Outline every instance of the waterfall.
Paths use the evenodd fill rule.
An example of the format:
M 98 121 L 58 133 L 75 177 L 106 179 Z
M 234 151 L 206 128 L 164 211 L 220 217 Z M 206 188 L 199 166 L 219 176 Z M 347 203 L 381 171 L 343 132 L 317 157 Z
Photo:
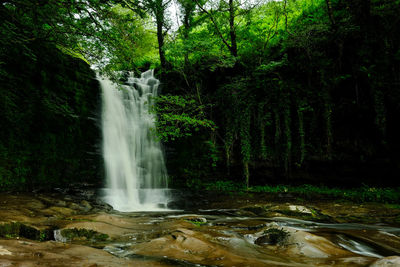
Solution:
M 132 211 L 155 210 L 165 208 L 168 200 L 167 192 L 167 174 L 161 145 L 154 135 L 155 117 L 149 110 L 153 102 L 152 98 L 158 94 L 159 82 L 154 76 L 153 69 L 143 73 L 140 78 L 135 78 L 131 73 L 126 85 L 116 84 L 105 78 L 99 78 L 102 90 L 102 113 L 103 155 L 105 164 L 106 186 L 103 199 L 115 209 L 121 211 Z

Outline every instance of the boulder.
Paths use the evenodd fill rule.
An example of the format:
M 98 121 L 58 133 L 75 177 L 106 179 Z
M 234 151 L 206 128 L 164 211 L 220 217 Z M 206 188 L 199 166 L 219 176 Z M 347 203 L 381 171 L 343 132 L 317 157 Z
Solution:
M 290 228 L 283 228 L 290 234 L 287 241 L 287 254 L 295 256 L 303 256 L 311 258 L 319 258 L 340 257 L 344 257 L 357 256 L 353 253 L 343 249 L 327 239 L 323 237 L 315 235 L 311 233 L 303 231 Z
M 68 244 L 51 241 L 45 242 L 41 242 L 14 240 L 0 240 L 0 266 L 27 266 L 31 267 L 50 266 L 65 267 L 69 266 L 92 267 L 99 266 L 116 267 L 123 266 L 132 267 L 136 266 L 147 267 L 166 267 L 171 265 L 150 259 L 138 259 L 140 260 L 119 258 L 103 250 L 97 249 L 91 247 L 72 244 Z
M 386 257 L 378 260 L 371 264 L 370 267 L 391 267 L 400 266 L 400 256 L 389 256 L 391 257 Z

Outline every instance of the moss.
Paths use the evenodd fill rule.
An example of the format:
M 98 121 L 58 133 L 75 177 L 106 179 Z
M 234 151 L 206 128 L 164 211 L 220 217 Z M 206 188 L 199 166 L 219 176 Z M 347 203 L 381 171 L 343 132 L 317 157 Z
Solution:
M 400 209 L 400 205 L 398 204 L 385 204 L 385 207 L 389 209 Z
M 290 234 L 282 229 L 281 229 L 272 228 L 265 231 L 264 230 L 264 234 L 268 235 L 270 237 L 271 241 L 275 241 L 273 242 L 278 243 L 285 241 L 288 236 Z
M 0 78 L 4 78 L 0 87 L 0 126 L 0 191 L 15 190 L 30 190 L 35 187 L 42 188 L 62 187 L 66 184 L 78 182 L 84 177 L 86 182 L 96 182 L 101 171 L 100 157 L 96 154 L 93 148 L 100 138 L 98 128 L 92 119 L 98 107 L 99 95 L 99 85 L 95 78 L 95 72 L 83 61 L 64 54 L 52 45 L 39 41 L 24 44 L 35 55 L 36 59 L 20 53 L 20 47 L 1 60 L 1 69 L 6 72 L 6 77 L 0 74 Z
M 207 222 L 208 221 L 204 218 L 186 218 L 185 221 L 189 222 L 197 226 L 201 226 L 206 224 Z
M 110 237 L 106 234 L 100 233 L 96 231 L 92 230 L 82 229 L 72 228 L 74 229 L 63 229 L 60 234 L 64 237 L 69 241 L 78 240 L 99 241 L 105 241 Z
M 30 226 L 23 224 L 19 222 L 10 222 L 12 223 L 1 224 L 0 227 L 0 237 L 11 238 L 16 238 L 20 237 L 29 239 L 33 240 L 42 241 L 52 240 L 54 238 L 53 235 L 53 231 L 54 230 L 50 229 L 39 230 Z

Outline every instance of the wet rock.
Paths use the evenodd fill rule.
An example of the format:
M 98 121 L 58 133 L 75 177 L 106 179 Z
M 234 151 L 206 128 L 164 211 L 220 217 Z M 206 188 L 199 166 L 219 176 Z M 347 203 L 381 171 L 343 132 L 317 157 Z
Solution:
M 265 215 L 269 207 L 268 206 L 264 206 L 255 205 L 251 206 L 243 207 L 242 210 L 249 212 L 250 212 L 255 215 L 260 216 Z
M 386 257 L 378 260 L 374 262 L 374 263 L 369 266 L 372 267 L 391 267 L 400 266 L 400 256 L 389 256 L 391 257 Z
M 45 203 L 45 204 L 49 206 L 53 206 L 66 207 L 67 205 L 66 201 L 55 198 L 48 197 L 44 196 L 39 196 L 38 199 Z
M 283 244 L 286 240 L 289 234 L 287 231 L 282 230 L 284 229 L 281 229 L 272 228 L 265 231 L 264 230 L 264 235 L 260 237 L 255 240 L 255 244 L 260 245 L 274 245 Z
M 353 240 L 358 240 L 361 242 L 365 242 L 366 244 L 370 244 L 374 247 L 378 249 L 383 255 L 393 255 L 400 254 L 400 237 L 398 235 L 385 231 L 389 230 L 382 228 L 384 229 L 376 230 L 356 229 L 350 229 L 348 230 L 344 229 L 339 231 L 350 239 Z M 360 224 L 360 229 L 362 226 Z
M 83 241 L 89 241 L 93 242 L 102 241 L 106 241 L 110 237 L 106 234 L 100 233 L 96 231 L 84 229 L 80 229 L 75 228 L 71 229 L 64 229 L 60 231 L 60 235 L 67 241 L 78 241 L 76 240 Z
M 244 221 L 240 221 L 232 222 L 226 225 L 230 225 L 230 227 L 234 229 L 251 231 L 258 230 L 265 227 L 266 225 L 266 223 L 262 221 L 256 220 L 248 220 Z
M 12 255 L 12 252 L 9 251 L 1 246 L 0 247 L 0 256 L 8 255 Z
M 92 208 L 92 207 L 88 201 L 84 200 L 83 199 L 80 203 L 80 205 L 84 212 L 87 212 L 91 210 Z
M 45 208 L 46 206 L 43 202 L 38 199 L 35 198 L 27 195 L 14 195 L 6 194 L 2 193 L 1 195 L 0 193 L 0 210 L 4 209 L 9 211 L 15 209 L 25 209 L 36 210 Z
M 71 266 L 90 267 L 98 266 L 117 267 L 123 266 L 132 267 L 136 266 L 147 267 L 166 267 L 171 265 L 149 259 L 132 260 L 132 259 L 119 258 L 103 250 L 97 249 L 91 247 L 79 245 L 60 243 L 51 241 L 45 242 L 30 242 L 14 240 L 0 240 L 0 266 L 24 266 L 35 267 L 48 266 L 67 267 Z M 3 256 L 1 253 L 3 250 Z
M 322 213 L 327 215 L 334 219 L 337 223 L 369 223 L 367 224 L 375 223 L 384 222 L 388 223 L 392 225 L 395 223 L 395 218 L 399 213 L 398 209 L 388 207 L 385 205 L 373 203 L 368 203 L 360 205 L 355 205 L 350 202 L 345 202 L 333 204 L 332 202 L 322 202 L 315 204 Z
M 229 250 L 224 246 L 219 245 L 213 242 L 209 241 L 210 237 L 208 235 L 187 229 L 180 228 L 170 234 L 147 242 L 131 246 L 131 252 L 137 255 L 151 255 L 161 257 L 166 257 L 169 259 L 178 259 L 195 264 L 222 266 L 251 266 L 255 267 L 268 266 L 263 261 L 248 255 L 248 257 L 244 257 L 234 252 Z
M 102 213 L 104 214 L 99 214 L 81 215 L 73 216 L 69 218 L 69 223 L 64 226 L 65 229 L 74 229 L 72 228 L 91 230 L 102 233 L 107 234 L 110 238 L 115 239 L 124 239 L 134 235 L 138 231 L 142 229 L 150 228 L 152 225 L 145 225 L 140 223 L 145 223 L 139 219 L 130 218 L 117 215 L 108 214 Z M 146 221 L 146 218 L 142 219 Z
M 287 242 L 287 253 L 291 255 L 305 256 L 311 258 L 319 258 L 340 257 L 344 257 L 355 256 L 355 254 L 343 249 L 327 239 L 323 237 L 307 232 L 299 230 L 288 228 L 283 228 L 290 233 Z
M 177 213 L 119 213 L 103 202 L 93 197 L 85 198 L 88 194 L 81 192 L 78 197 L 72 195 L 69 199 L 58 194 L 39 195 L 14 195 L 0 194 L 0 222 L 8 224 L 16 221 L 40 231 L 54 225 L 59 230 L 58 242 L 39 242 L 25 240 L 21 234 L 0 238 L 0 266 L 96 266 L 128 266 L 133 263 L 133 266 L 193 266 L 197 264 L 213 266 L 359 266 L 366 266 L 374 261 L 380 264 L 373 256 L 359 253 L 344 246 L 339 246 L 338 234 L 344 234 L 348 240 L 368 245 L 377 250 L 379 255 L 398 255 L 400 244 L 399 231 L 375 225 L 354 230 L 338 225 L 328 225 L 311 223 L 324 213 L 346 217 L 354 211 L 355 216 L 368 216 L 378 214 L 385 215 L 385 209 L 380 210 L 374 206 L 370 207 L 345 203 L 335 205 L 331 203 L 313 203 L 312 207 L 295 201 L 289 203 L 273 202 L 259 202 L 230 197 L 224 203 L 225 210 L 217 205 L 201 210 L 198 215 Z M 272 235 L 263 230 L 271 228 L 282 229 L 290 234 L 284 241 L 276 241 Z M 110 237 L 104 241 L 97 241 L 88 233 L 106 234 Z M 61 234 L 61 230 L 78 231 L 76 235 L 69 238 L 70 242 Z M 294 217 L 302 220 L 284 218 L 276 219 L 266 218 L 276 214 L 281 217 Z M 114 247 L 113 253 L 92 248 Z M 122 251 L 119 255 L 123 257 L 127 256 L 129 260 L 115 257 L 118 251 Z M 301 231 L 296 229 L 309 229 L 314 232 Z M 193 202 L 198 201 L 195 196 Z M 396 259 L 384 258 L 392 261 Z
M 337 266 L 368 266 L 369 263 L 371 263 L 371 259 L 369 258 L 358 256 L 354 256 L 356 257 L 348 257 L 342 258 L 337 261 Z M 393 265 L 392 267 L 394 267 Z
M 311 209 L 308 208 L 304 206 L 298 205 L 289 205 L 288 207 L 290 211 L 294 211 L 307 214 L 309 215 L 313 214 L 312 213 Z
M 81 210 L 80 204 L 79 206 L 78 204 L 73 202 L 69 202 L 68 204 L 68 208 L 72 209 L 73 210 L 77 211 Z
M 85 184 L 78 184 L 74 185 L 68 190 L 68 194 L 71 194 L 72 198 L 76 200 L 93 200 L 96 194 L 96 190 L 97 189 L 93 188 L 93 185 Z
M 237 216 L 249 217 L 253 217 L 257 216 L 256 214 L 250 211 L 242 209 L 238 209 L 240 210 L 237 210 L 233 213 Z
M 76 211 L 72 209 L 67 207 L 62 207 L 54 206 L 41 211 L 43 212 L 42 213 L 49 216 L 53 216 L 60 217 L 69 216 L 77 213 L 76 212 Z
M 271 213 L 268 215 L 279 217 L 285 216 L 293 218 L 297 218 L 299 219 L 316 221 L 321 222 L 332 222 L 333 220 L 331 217 L 322 213 L 316 209 L 315 208 L 307 207 L 300 205 L 293 205 L 288 204 L 284 205 L 279 205 L 271 207 L 270 210 Z
M 185 205 L 182 205 L 180 201 L 171 201 L 167 203 L 167 208 L 169 209 L 176 210 L 183 209 L 181 208 Z
M 100 198 L 96 198 L 92 204 L 93 206 L 93 212 L 109 212 L 113 210 L 114 210 L 112 206 L 105 202 Z

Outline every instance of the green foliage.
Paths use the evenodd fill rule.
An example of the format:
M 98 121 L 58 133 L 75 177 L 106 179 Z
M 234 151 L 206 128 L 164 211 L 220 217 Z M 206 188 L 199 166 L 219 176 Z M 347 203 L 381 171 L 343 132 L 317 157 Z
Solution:
M 243 183 L 234 182 L 229 180 L 223 181 L 207 182 L 203 180 L 199 179 L 190 179 L 189 181 L 188 179 L 186 186 L 189 188 L 197 190 L 219 191 L 224 192 L 240 192 L 245 190 L 246 188 Z
M 3 127 L 0 132 L 0 185 L 3 189 L 19 186 L 31 186 L 40 181 L 62 181 L 83 173 L 93 177 L 95 156 L 86 161 L 85 151 L 93 151 L 94 130 L 86 121 L 95 108 L 92 79 L 94 73 L 64 54 L 68 54 L 94 64 L 104 71 L 156 68 L 166 93 L 155 100 L 154 111 L 158 116 L 155 132 L 166 144 L 176 162 L 170 164 L 182 181 L 200 187 L 194 180 L 233 175 L 232 179 L 243 179 L 248 187 L 257 183 L 249 175 L 270 173 L 279 178 L 295 178 L 296 172 L 311 174 L 313 163 L 338 162 L 370 163 L 384 161 L 398 172 L 399 133 L 396 120 L 400 115 L 398 105 L 400 101 L 400 45 L 398 15 L 400 11 L 399 1 L 355 1 L 291 0 L 250 3 L 241 1 L 195 1 L 179 0 L 180 15 L 177 31 L 173 32 L 166 11 L 169 2 L 160 0 L 119 1 L 44 1 L 10 0 L 0 6 L 0 79 L 1 83 L 0 118 Z M 190 162 L 183 166 L 182 159 Z
M 93 120 L 99 97 L 98 83 L 94 80 L 95 74 L 84 61 L 67 56 L 51 45 L 39 42 L 28 46 L 31 52 L 35 55 L 35 59 L 11 51 L 4 58 L 3 69 L 8 73 L 6 77 L 1 77 L 2 85 L 0 89 L 0 93 L 5 96 L 0 102 L 0 122 L 2 126 L 0 130 L 0 190 L 17 189 L 22 190 L 38 186 L 48 187 L 61 184 L 65 182 L 80 181 L 83 175 L 88 180 L 94 181 L 98 179 L 100 164 L 98 156 L 94 152 L 96 143 L 99 138 L 98 128 Z
M 184 220 L 193 224 L 198 227 L 202 226 L 203 225 L 207 224 L 207 221 L 203 218 L 189 218 Z
M 153 110 L 158 116 L 156 127 L 156 135 L 163 141 L 167 141 L 174 140 L 178 138 L 188 137 L 193 135 L 193 133 L 201 131 L 214 131 L 216 126 L 215 126 L 214 122 L 205 118 L 205 110 L 207 106 L 199 104 L 192 98 L 175 95 L 163 95 L 156 98 Z
M 108 39 L 113 38 L 108 42 L 102 45 L 108 48 L 104 52 L 108 60 L 103 66 L 105 70 L 109 72 L 117 70 L 135 70 L 140 67 L 148 65 L 153 68 L 158 65 L 157 60 L 158 60 L 157 49 L 154 44 L 157 40 L 155 35 L 151 31 L 156 30 L 149 16 L 143 16 L 128 8 L 125 8 L 119 5 L 116 5 L 106 14 L 104 19 L 111 25 L 107 32 Z
M 181 28 L 174 40 L 167 45 L 167 53 L 175 70 L 179 70 L 188 86 L 194 82 L 202 84 L 201 98 L 212 104 L 214 113 L 207 113 L 218 126 L 216 133 L 220 147 L 224 149 L 224 155 L 228 172 L 235 165 L 242 165 L 245 180 L 251 182 L 249 175 L 255 168 L 267 168 L 279 176 L 288 177 L 300 169 L 304 170 L 310 161 L 337 161 L 374 159 L 382 151 L 392 155 L 397 153 L 387 151 L 388 121 L 389 113 L 398 114 L 391 106 L 391 99 L 399 99 L 398 74 L 399 64 L 395 57 L 382 57 L 385 53 L 397 56 L 400 40 L 392 32 L 399 29 L 397 24 L 390 30 L 389 22 L 399 8 L 395 3 L 372 1 L 370 5 L 361 1 L 289 1 L 270 1 L 251 8 L 240 7 L 235 1 L 234 16 L 234 31 L 236 35 L 238 57 L 230 57 L 232 44 L 229 34 L 231 29 L 227 22 L 231 12 L 227 1 L 219 2 L 209 1 L 207 6 L 199 4 L 200 15 L 190 13 L 191 23 Z M 219 60 L 214 59 L 217 52 L 221 55 Z M 392 139 L 393 144 L 398 148 L 398 142 Z M 208 77 L 214 77 L 211 82 L 207 84 Z M 392 129 L 393 137 L 398 132 Z M 390 156 L 392 161 L 398 160 Z
M 209 146 L 209 156 L 211 160 L 211 166 L 214 168 L 218 167 L 217 166 L 217 162 L 220 160 L 218 150 L 216 146 L 215 142 L 209 141 L 204 142 Z
M 311 199 L 317 196 L 321 196 L 328 197 L 334 199 L 342 199 L 349 200 L 357 202 L 369 202 L 392 203 L 400 203 L 400 194 L 398 188 L 380 188 L 365 186 L 357 188 L 352 189 L 348 189 L 332 188 L 324 186 L 315 186 L 306 184 L 302 186 L 287 186 L 283 185 L 273 186 L 258 186 L 250 188 L 250 192 L 278 193 L 290 193 L 298 195 L 304 198 Z
M 282 194 L 280 193 L 289 194 L 309 200 L 321 198 L 325 199 L 328 198 L 339 201 L 342 200 L 347 200 L 361 203 L 368 202 L 373 202 L 393 204 L 400 204 L 400 188 L 386 188 L 370 187 L 365 185 L 357 188 L 347 189 L 323 186 L 316 186 L 307 184 L 299 186 L 283 185 L 275 185 L 253 186 L 247 189 L 245 184 L 228 180 L 222 181 L 209 182 L 198 180 L 193 180 L 191 184 L 186 185 L 190 188 L 198 190 L 219 191 L 227 193 L 231 192 L 236 193 L 242 193 L 246 192 L 255 193 Z
M 217 182 L 210 183 L 206 183 L 205 185 L 205 189 L 211 191 L 221 191 L 225 192 L 240 191 L 245 189 L 247 187 L 244 187 L 242 183 L 237 183 L 230 181 L 215 181 Z
M 54 238 L 52 229 L 48 229 L 40 230 L 37 229 L 19 222 L 12 222 L 10 223 L 6 223 L 0 224 L 0 237 L 11 238 L 20 238 L 18 237 L 26 238 L 39 241 L 46 241 L 51 240 Z

